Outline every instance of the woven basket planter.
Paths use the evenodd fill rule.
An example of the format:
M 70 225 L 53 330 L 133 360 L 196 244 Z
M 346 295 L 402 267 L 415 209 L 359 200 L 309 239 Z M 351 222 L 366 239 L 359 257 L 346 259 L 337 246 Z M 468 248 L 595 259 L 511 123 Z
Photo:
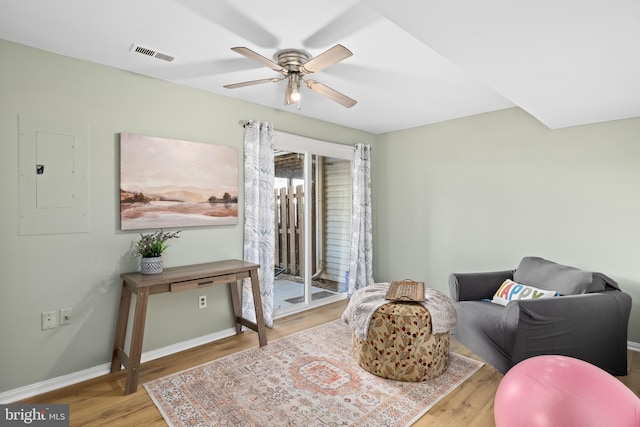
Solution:
M 163 257 L 154 257 L 152 258 L 141 258 L 141 274 L 158 274 L 162 273 L 163 269 Z

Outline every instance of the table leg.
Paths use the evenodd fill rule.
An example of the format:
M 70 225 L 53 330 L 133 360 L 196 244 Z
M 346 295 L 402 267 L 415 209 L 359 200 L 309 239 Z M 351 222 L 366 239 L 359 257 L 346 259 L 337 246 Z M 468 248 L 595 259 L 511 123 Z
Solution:
M 131 341 L 131 345 L 129 359 L 129 367 L 127 371 L 125 390 L 125 396 L 136 391 L 137 391 L 139 371 L 143 340 L 146 315 L 149 293 L 149 288 L 139 288 L 137 293 Z
M 131 300 L 131 291 L 127 288 L 125 283 L 123 282 L 115 334 L 113 352 L 110 372 L 112 373 L 119 372 L 122 367 L 122 361 L 120 357 L 119 351 L 124 351 L 124 347 Z
M 242 324 L 238 321 L 242 316 L 242 312 L 239 293 L 238 288 L 238 281 L 228 283 L 231 295 L 232 303 L 234 318 L 236 329 L 236 334 L 240 334 L 242 331 Z
M 257 331 L 259 339 L 259 345 L 264 346 L 267 344 L 266 329 L 264 321 L 263 309 L 261 299 L 259 280 L 258 273 L 257 269 L 252 269 L 250 273 L 255 312 L 256 316 Z

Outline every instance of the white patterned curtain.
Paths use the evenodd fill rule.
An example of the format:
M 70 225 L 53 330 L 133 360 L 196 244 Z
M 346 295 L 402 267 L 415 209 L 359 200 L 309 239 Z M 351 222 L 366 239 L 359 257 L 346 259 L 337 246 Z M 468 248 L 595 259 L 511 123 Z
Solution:
M 269 327 L 273 327 L 274 267 L 274 161 L 273 146 L 273 127 L 271 123 L 252 120 L 245 125 L 244 142 L 244 196 L 245 200 L 244 261 L 260 264 L 259 277 L 265 324 Z M 255 321 L 255 311 L 250 280 L 246 278 L 243 282 L 242 303 L 242 315 L 247 319 Z
M 372 236 L 371 191 L 370 157 L 371 149 L 369 145 L 356 144 L 353 168 L 353 184 L 352 228 L 348 292 L 349 296 L 356 290 L 374 283 L 372 261 L 373 257 Z

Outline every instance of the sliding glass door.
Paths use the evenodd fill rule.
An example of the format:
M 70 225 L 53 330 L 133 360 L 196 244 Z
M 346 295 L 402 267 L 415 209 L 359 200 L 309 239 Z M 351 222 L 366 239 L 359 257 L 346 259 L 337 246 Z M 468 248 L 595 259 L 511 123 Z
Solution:
M 274 222 L 276 231 L 275 254 L 275 285 L 274 302 L 275 316 L 284 314 L 344 298 L 347 290 L 346 277 L 349 266 L 349 256 L 351 225 L 351 176 L 353 147 L 312 140 L 294 135 L 277 133 L 274 151 L 275 181 L 275 207 Z

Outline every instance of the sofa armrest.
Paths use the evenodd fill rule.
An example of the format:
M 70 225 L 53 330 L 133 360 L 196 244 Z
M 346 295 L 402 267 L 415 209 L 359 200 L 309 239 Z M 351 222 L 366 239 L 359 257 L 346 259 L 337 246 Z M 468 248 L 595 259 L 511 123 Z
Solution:
M 514 270 L 507 270 L 503 271 L 488 272 L 472 273 L 452 273 L 449 277 L 449 285 L 450 297 L 455 301 L 463 301 L 468 300 L 473 301 L 477 301 L 488 298 L 490 299 L 503 282 L 507 279 L 512 279 Z
M 631 309 L 631 297 L 624 292 L 613 290 L 603 292 L 564 296 L 546 299 L 512 301 L 504 308 L 502 320 L 508 348 L 514 363 L 536 355 L 555 354 L 578 358 L 601 367 L 614 375 L 626 375 L 628 323 Z

